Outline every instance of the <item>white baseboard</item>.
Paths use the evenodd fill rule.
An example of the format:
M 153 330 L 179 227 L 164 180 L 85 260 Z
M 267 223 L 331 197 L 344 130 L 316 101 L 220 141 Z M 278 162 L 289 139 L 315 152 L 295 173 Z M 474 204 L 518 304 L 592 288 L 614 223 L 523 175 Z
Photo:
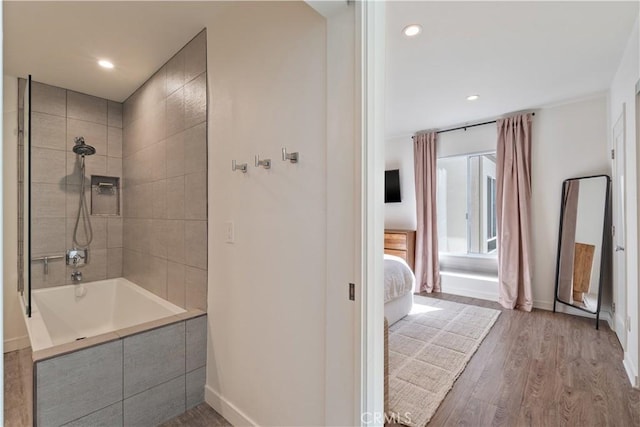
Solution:
M 3 352 L 6 353 L 26 348 L 30 346 L 30 341 L 28 336 L 24 336 L 20 337 L 4 340 L 4 347 Z
M 629 360 L 627 351 L 626 353 L 625 351 L 623 360 L 623 364 L 626 373 L 633 388 L 640 389 L 640 381 L 638 377 L 638 373 L 633 365 Z
M 215 410 L 234 426 L 238 427 L 241 426 L 257 426 L 259 425 L 232 403 L 222 396 L 216 391 L 212 389 L 209 385 L 205 385 L 205 402 L 207 403 Z

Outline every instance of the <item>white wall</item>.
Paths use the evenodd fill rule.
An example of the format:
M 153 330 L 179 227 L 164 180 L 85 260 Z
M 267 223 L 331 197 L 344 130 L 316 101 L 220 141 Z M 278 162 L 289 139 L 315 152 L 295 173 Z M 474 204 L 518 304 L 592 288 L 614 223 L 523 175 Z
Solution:
M 3 167 L 3 260 L 3 315 L 4 351 L 7 352 L 30 346 L 20 304 L 17 289 L 18 274 L 17 269 L 17 169 L 17 142 L 18 128 L 17 123 L 18 111 L 18 91 L 17 78 L 5 75 L 3 79 L 3 151 L 2 155 Z
M 636 119 L 635 86 L 640 78 L 640 18 L 636 22 L 627 44 L 621 61 L 611 85 L 609 96 L 609 139 L 611 139 L 612 127 L 622 112 L 623 104 L 626 108 L 626 171 L 627 175 L 626 210 L 627 300 L 626 313 L 630 317 L 631 329 L 627 336 L 627 346 L 624 363 L 632 382 L 636 386 L 640 386 L 637 379 L 640 369 L 639 361 L 640 347 L 639 333 L 640 327 L 640 319 L 637 314 L 640 309 L 640 296 L 638 290 L 638 263 L 640 254 L 638 250 L 638 206 L 637 195 L 638 181 L 637 166 L 640 162 L 640 152 L 636 148 L 638 142 L 636 132 Z
M 602 95 L 595 98 L 537 110 L 533 121 L 532 138 L 532 233 L 534 241 L 533 260 L 533 295 L 535 308 L 552 309 L 554 297 L 560 204 L 562 183 L 567 178 L 599 174 L 610 174 L 610 162 L 608 157 L 607 136 L 607 99 Z M 565 310 L 564 306 L 558 306 L 561 311 Z
M 327 227 L 326 182 L 327 93 L 326 20 L 305 4 L 260 2 L 227 5 L 222 13 L 207 19 L 209 121 L 208 125 L 209 161 L 209 282 L 208 308 L 209 336 L 206 399 L 234 425 L 323 425 L 325 418 L 325 312 Z M 280 161 L 280 150 L 284 146 L 301 154 L 298 165 Z M 235 244 L 225 243 L 225 221 L 233 221 L 235 225 Z M 254 154 L 273 160 L 273 169 L 254 168 Z M 248 174 L 231 171 L 231 159 L 249 163 Z
M 401 197 L 402 201 L 399 203 L 385 203 L 385 229 L 391 229 L 416 230 L 416 206 L 415 183 L 413 156 L 413 145 L 410 136 L 388 139 L 385 143 L 385 170 L 400 169 Z

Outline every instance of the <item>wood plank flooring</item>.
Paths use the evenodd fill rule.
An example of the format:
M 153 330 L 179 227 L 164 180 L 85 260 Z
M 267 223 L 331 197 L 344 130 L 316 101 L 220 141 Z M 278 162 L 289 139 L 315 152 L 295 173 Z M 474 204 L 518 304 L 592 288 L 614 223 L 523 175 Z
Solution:
M 622 364 L 623 352 L 615 335 L 603 321 L 600 325 L 600 330 L 596 330 L 591 319 L 538 310 L 528 313 L 503 309 L 500 317 L 446 397 L 430 422 L 429 427 L 448 426 L 640 426 L 640 392 L 630 386 Z M 426 296 L 492 308 L 502 309 L 497 303 L 476 299 L 443 294 Z
M 544 427 L 567 426 L 640 426 L 640 391 L 631 389 L 622 365 L 622 350 L 614 333 L 602 321 L 599 332 L 595 330 L 593 321 L 589 319 L 537 310 L 530 313 L 503 309 L 500 317 L 446 397 L 430 422 L 428 427 L 447 426 L 540 426 Z M 5 426 L 16 427 L 31 427 L 31 351 L 26 350 L 4 354 Z M 230 426 L 227 421 L 206 404 L 201 404 L 163 425 L 163 427 L 181 427 Z M 431 296 L 457 302 L 500 309 L 498 304 L 482 300 L 443 294 Z

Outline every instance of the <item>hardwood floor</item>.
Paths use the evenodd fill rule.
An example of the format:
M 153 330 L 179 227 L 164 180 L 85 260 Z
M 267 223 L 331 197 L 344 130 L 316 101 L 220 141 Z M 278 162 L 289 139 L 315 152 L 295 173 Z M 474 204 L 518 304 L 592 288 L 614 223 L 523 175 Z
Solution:
M 590 319 L 536 310 L 531 313 L 503 310 L 498 320 L 448 394 L 430 422 L 428 427 L 445 426 L 541 426 L 545 427 L 564 426 L 640 426 L 640 391 L 631 389 L 622 365 L 622 350 L 615 335 L 603 321 L 598 332 Z M 31 353 L 30 349 L 4 354 L 5 426 L 16 427 L 27 427 L 31 425 Z M 228 422 L 206 404 L 201 404 L 163 425 L 163 427 L 202 426 L 230 426 Z M 487 301 L 444 294 L 431 296 L 463 303 L 501 309 L 498 304 Z
M 31 348 L 20 350 L 4 354 L 4 419 L 5 426 L 12 427 L 27 427 L 32 425 L 32 369 Z
M 615 335 L 603 321 L 600 325 L 600 330 L 596 330 L 591 319 L 538 310 L 528 313 L 503 309 L 500 317 L 429 423 L 429 427 L 446 426 L 640 426 L 640 391 L 631 388 L 622 365 L 623 352 Z M 427 296 L 463 303 L 499 309 L 499 304 L 477 299 L 441 294 L 432 294 Z

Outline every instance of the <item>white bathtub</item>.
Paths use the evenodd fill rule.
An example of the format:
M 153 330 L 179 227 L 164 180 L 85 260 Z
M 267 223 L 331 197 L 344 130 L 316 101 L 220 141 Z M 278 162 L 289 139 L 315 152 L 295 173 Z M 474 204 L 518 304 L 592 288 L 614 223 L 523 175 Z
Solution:
M 25 318 L 33 352 L 54 346 L 156 320 L 186 312 L 182 309 L 123 278 L 117 278 L 75 285 L 69 285 L 32 291 L 32 316 Z M 86 289 L 84 296 L 76 297 L 78 285 Z

